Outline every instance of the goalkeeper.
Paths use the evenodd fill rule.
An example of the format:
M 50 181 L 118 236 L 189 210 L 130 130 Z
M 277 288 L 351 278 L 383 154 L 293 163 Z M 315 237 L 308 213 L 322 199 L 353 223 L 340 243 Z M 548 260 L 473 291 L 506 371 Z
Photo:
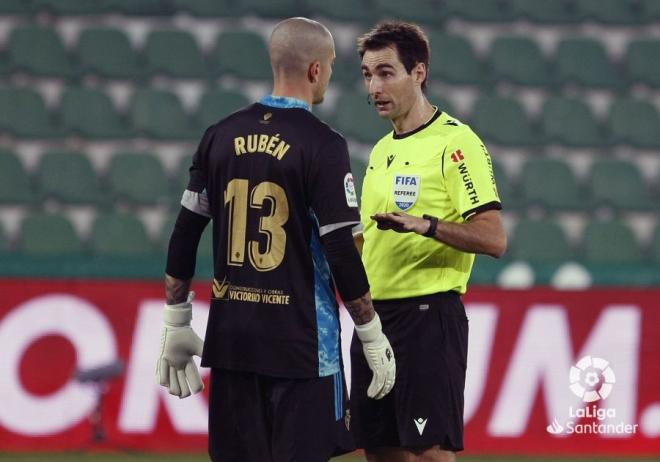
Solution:
M 211 368 L 209 407 L 209 451 L 212 461 L 295 462 L 323 462 L 354 447 L 348 429 L 340 337 L 340 324 L 335 289 L 339 291 L 356 327 L 372 378 L 364 394 L 371 399 L 382 399 L 394 385 L 395 359 L 372 304 L 366 275 L 350 230 L 360 221 L 345 139 L 311 114 L 311 105 L 321 103 L 329 81 L 335 56 L 333 37 L 321 23 L 302 18 L 292 18 L 277 24 L 268 45 L 275 83 L 272 94 L 213 125 L 205 132 L 190 168 L 190 178 L 170 241 L 165 279 L 167 296 L 161 352 L 157 367 L 157 380 L 174 395 L 183 398 L 204 388 L 192 356 L 202 355 L 202 365 Z M 189 293 L 199 238 L 211 218 L 213 222 L 214 279 L 208 324 L 204 344 L 190 327 L 193 294 Z
M 403 461 L 453 461 L 456 452 L 463 449 L 463 402 L 467 359 L 468 321 L 460 297 L 465 291 L 476 252 L 499 257 L 505 252 L 506 241 L 490 156 L 483 144 L 470 128 L 431 104 L 424 94 L 429 63 L 429 46 L 425 34 L 417 25 L 399 22 L 386 22 L 379 25 L 358 40 L 358 50 L 362 60 L 362 71 L 369 96 L 379 116 L 391 121 L 394 130 L 379 141 L 372 150 L 362 190 L 362 217 L 363 233 L 356 236 L 371 285 L 374 304 L 397 356 L 397 379 L 393 392 L 380 401 L 363 399 L 370 380 L 369 368 L 362 355 L 360 342 L 354 337 L 351 354 L 352 364 L 351 412 L 356 443 L 365 449 L 370 462 Z

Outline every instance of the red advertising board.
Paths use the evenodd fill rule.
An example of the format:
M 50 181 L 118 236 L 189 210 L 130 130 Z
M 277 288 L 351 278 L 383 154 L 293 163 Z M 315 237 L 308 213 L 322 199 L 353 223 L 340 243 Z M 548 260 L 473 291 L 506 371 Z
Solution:
M 470 342 L 465 400 L 466 452 L 477 454 L 617 454 L 660 455 L 660 290 L 593 289 L 585 291 L 563 292 L 542 288 L 518 291 L 473 287 L 464 299 L 470 322 Z M 0 279 L 0 450 L 7 451 L 77 450 L 92 445 L 147 451 L 203 451 L 206 447 L 207 396 L 203 393 L 180 401 L 155 384 L 155 360 L 159 350 L 163 287 L 159 282 Z M 198 284 L 193 325 L 200 334 L 204 333 L 210 286 Z M 76 371 L 113 372 L 113 368 L 98 369 L 121 361 L 124 371 L 104 384 L 77 381 Z M 342 312 L 345 349 L 350 333 L 350 319 Z M 94 421 L 105 432 L 101 442 L 93 442 Z M 99 413 L 99 396 L 103 405 Z

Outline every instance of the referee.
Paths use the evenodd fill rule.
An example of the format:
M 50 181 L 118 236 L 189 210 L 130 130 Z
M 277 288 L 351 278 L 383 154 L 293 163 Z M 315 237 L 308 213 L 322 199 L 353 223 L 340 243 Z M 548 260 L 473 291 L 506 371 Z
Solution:
M 367 399 L 364 391 L 369 384 L 370 373 L 358 340 L 354 336 L 351 350 L 352 368 L 351 410 L 356 443 L 366 449 L 368 461 L 452 461 L 463 447 L 463 413 L 468 334 L 468 320 L 460 297 L 464 295 L 476 252 L 500 258 L 505 251 L 507 241 L 501 218 L 501 207 L 488 151 L 472 129 L 430 103 L 424 94 L 429 67 L 429 43 L 423 31 L 417 25 L 401 22 L 383 22 L 358 39 L 358 51 L 362 59 L 362 71 L 369 97 L 379 116 L 391 121 L 394 130 L 381 139 L 372 150 L 363 185 L 361 214 L 362 234 L 356 236 L 370 283 L 375 306 L 397 358 L 396 386 L 389 395 L 378 401 Z

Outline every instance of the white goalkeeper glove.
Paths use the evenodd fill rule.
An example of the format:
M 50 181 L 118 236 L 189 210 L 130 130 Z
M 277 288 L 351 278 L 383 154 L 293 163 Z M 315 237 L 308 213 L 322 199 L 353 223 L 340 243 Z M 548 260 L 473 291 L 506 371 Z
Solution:
M 184 398 L 203 390 L 204 386 L 197 367 L 193 360 L 193 354 L 201 357 L 203 348 L 203 341 L 193 330 L 190 324 L 192 317 L 192 301 L 195 294 L 191 290 L 186 301 L 175 305 L 164 305 L 164 325 L 161 337 L 161 349 L 156 368 L 156 379 L 160 385 L 168 388 L 170 394 Z
M 371 398 L 380 399 L 389 393 L 394 386 L 396 374 L 396 364 L 392 348 L 389 341 L 382 331 L 382 326 L 377 313 L 374 318 L 366 324 L 360 325 L 355 325 L 356 333 L 363 345 L 363 351 L 369 366 L 373 373 L 373 377 L 366 394 Z

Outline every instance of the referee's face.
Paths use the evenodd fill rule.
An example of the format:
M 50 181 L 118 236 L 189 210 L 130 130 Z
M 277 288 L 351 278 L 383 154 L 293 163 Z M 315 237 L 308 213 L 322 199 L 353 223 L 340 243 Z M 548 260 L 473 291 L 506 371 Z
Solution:
M 364 54 L 362 61 L 362 71 L 366 88 L 379 116 L 393 121 L 408 114 L 416 99 L 416 84 L 412 75 L 408 73 L 400 60 L 395 47 L 387 47 L 379 50 L 367 50 Z

